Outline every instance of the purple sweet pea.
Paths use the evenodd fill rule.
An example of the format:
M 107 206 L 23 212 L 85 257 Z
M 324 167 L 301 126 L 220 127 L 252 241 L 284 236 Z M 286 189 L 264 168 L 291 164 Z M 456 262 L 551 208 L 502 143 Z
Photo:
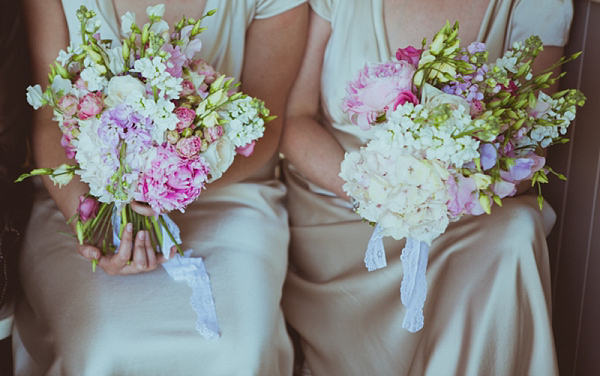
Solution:
M 488 170 L 496 165 L 498 155 L 495 145 L 485 143 L 480 146 L 479 150 L 481 158 L 481 164 L 484 171 Z

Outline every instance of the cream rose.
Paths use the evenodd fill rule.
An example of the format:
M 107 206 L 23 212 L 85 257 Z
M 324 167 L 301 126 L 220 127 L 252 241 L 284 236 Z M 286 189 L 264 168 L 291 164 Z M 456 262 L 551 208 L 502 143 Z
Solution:
M 423 87 L 422 96 L 422 101 L 421 103 L 425 108 L 432 109 L 444 104 L 449 105 L 452 110 L 461 110 L 464 114 L 469 114 L 470 110 L 470 106 L 468 102 L 463 98 L 456 95 L 448 94 L 440 90 L 429 84 L 425 84 Z
M 136 78 L 129 76 L 114 76 L 109 82 L 107 90 L 107 97 L 104 102 L 109 106 L 113 107 L 123 102 L 130 94 L 135 92 L 140 93 L 142 97 L 145 95 L 146 89 L 144 85 Z
M 230 139 L 224 135 L 220 139 L 212 143 L 205 152 L 201 154 L 209 165 L 210 167 L 210 178 L 206 181 L 210 183 L 220 178 L 233 162 L 235 154 L 234 146 Z

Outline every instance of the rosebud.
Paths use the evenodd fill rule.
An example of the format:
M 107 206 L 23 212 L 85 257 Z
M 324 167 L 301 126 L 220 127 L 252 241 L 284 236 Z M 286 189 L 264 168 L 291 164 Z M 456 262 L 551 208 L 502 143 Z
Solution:
M 86 197 L 82 195 L 79 198 L 79 205 L 77 209 L 77 212 L 81 221 L 86 221 L 95 218 L 98 212 L 100 205 L 96 198 L 90 196 Z

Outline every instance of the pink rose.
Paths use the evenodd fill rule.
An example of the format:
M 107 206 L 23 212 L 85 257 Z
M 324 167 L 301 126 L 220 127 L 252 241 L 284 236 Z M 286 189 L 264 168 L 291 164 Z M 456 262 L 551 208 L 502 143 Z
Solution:
M 202 139 L 196 136 L 192 137 L 179 139 L 175 147 L 178 154 L 182 157 L 186 158 L 190 158 L 200 153 L 202 146 Z
M 222 126 L 215 126 L 213 127 L 205 128 L 203 134 L 208 143 L 212 143 L 219 139 L 220 139 L 223 134 L 223 130 Z
M 470 115 L 473 117 L 477 117 L 483 113 L 484 111 L 483 103 L 479 100 L 475 99 L 470 105 Z
M 246 157 L 249 157 L 253 152 L 254 147 L 255 145 L 255 141 L 253 141 L 241 147 L 237 147 L 235 150 L 237 154 L 240 154 Z
M 182 90 L 180 93 L 182 97 L 183 97 L 194 94 L 195 90 L 194 84 L 187 80 L 184 80 L 182 83 Z
M 411 46 L 405 47 L 407 48 L 397 50 L 396 55 L 397 60 L 402 61 L 406 61 L 413 65 L 416 69 L 418 66 L 418 64 L 422 50 L 416 49 Z
M 183 107 L 177 107 L 174 112 L 177 117 L 179 121 L 176 126 L 176 129 L 180 132 L 187 128 L 191 126 L 194 120 L 196 115 L 195 111 L 189 108 Z
M 399 106 L 401 106 L 408 102 L 413 104 L 415 105 L 419 104 L 419 103 L 418 99 L 415 94 L 408 90 L 407 90 L 400 93 L 394 102 L 392 109 L 395 110 Z
M 102 98 L 102 93 L 99 92 L 95 93 L 89 93 L 84 96 L 79 102 L 78 107 L 78 117 L 83 120 L 85 120 L 91 117 L 98 115 L 103 110 L 104 104 Z
M 67 94 L 60 99 L 58 103 L 58 108 L 65 116 L 72 117 L 77 111 L 78 107 L 79 99 L 72 94 Z
M 79 217 L 82 221 L 86 221 L 95 218 L 98 212 L 99 208 L 99 203 L 96 198 L 89 196 L 88 197 L 84 196 L 79 196 L 79 205 L 77 209 L 77 214 L 78 212 Z

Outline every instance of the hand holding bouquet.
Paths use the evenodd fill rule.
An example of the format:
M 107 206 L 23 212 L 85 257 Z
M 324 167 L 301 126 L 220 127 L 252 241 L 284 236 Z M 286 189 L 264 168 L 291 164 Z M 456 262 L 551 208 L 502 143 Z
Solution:
M 488 62 L 484 43 L 474 43 L 462 49 L 458 37 L 458 25 L 447 24 L 435 36 L 429 47 L 399 49 L 395 60 L 365 66 L 348 86 L 343 108 L 350 116 L 351 121 L 365 130 L 375 126 L 374 138 L 358 152 L 347 153 L 339 175 L 345 180 L 344 190 L 355 200 L 357 213 L 376 226 L 365 260 L 370 271 L 385 265 L 381 236 L 391 236 L 397 239 L 408 238 L 402 257 L 405 273 L 402 285 L 402 301 L 409 308 L 403 326 L 411 331 L 419 330 L 423 324 L 422 308 L 426 292 L 425 272 L 428 248 L 433 240 L 444 232 L 448 224 L 466 214 L 478 215 L 491 212 L 493 204 L 502 205 L 502 199 L 516 194 L 518 183 L 528 180 L 539 189 L 551 173 L 565 179 L 545 164 L 544 149 L 552 144 L 567 142 L 564 136 L 575 115 L 575 108 L 584 104 L 586 98 L 578 90 L 566 90 L 549 96 L 542 92 L 562 76 L 552 77 L 553 69 L 577 57 L 563 58 L 547 70 L 536 75 L 532 73 L 533 61 L 542 49 L 542 40 L 534 36 L 523 43 L 517 43 L 493 64 Z M 541 208 L 543 201 L 540 190 L 538 201 Z
M 80 198 L 79 208 L 74 216 L 79 242 L 98 244 L 104 253 L 115 249 L 127 223 L 132 222 L 134 231 L 149 230 L 153 248 L 169 257 L 171 246 L 180 242 L 177 228 L 164 214 L 173 210 L 184 211 L 186 206 L 197 198 L 206 184 L 220 178 L 232 163 L 236 154 L 250 155 L 258 138 L 262 137 L 269 112 L 261 101 L 239 92 L 233 78 L 225 77 L 204 61 L 194 58 L 201 48 L 202 19 L 215 13 L 211 11 L 199 20 L 183 18 L 171 28 L 162 18 L 165 8 L 163 4 L 147 8 L 148 23 L 138 26 L 135 15 L 129 12 L 122 16 L 122 32 L 125 37 L 118 46 L 115 41 L 104 40 L 99 33 L 101 23 L 93 12 L 82 6 L 76 13 L 81 25 L 81 40 L 72 42 L 65 52 L 61 50 L 49 73 L 49 85 L 43 92 L 39 84 L 28 88 L 27 99 L 34 108 L 49 105 L 54 111 L 54 118 L 62 132 L 61 144 L 72 163 L 53 168 L 38 168 L 18 179 L 36 175 L 48 175 L 57 185 L 66 185 L 76 173 L 90 187 L 89 195 Z M 157 215 L 148 217 L 133 212 L 130 204 L 133 200 L 147 203 Z

